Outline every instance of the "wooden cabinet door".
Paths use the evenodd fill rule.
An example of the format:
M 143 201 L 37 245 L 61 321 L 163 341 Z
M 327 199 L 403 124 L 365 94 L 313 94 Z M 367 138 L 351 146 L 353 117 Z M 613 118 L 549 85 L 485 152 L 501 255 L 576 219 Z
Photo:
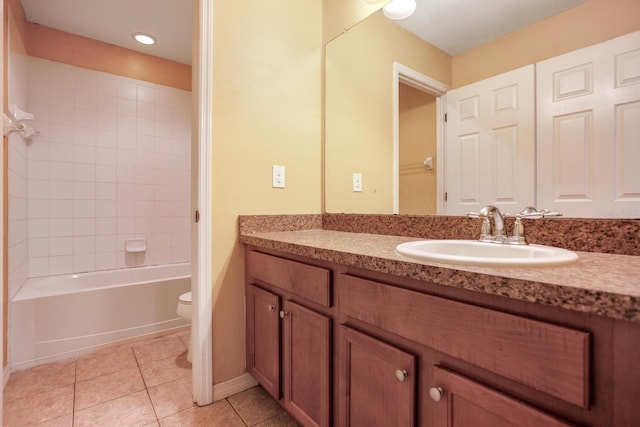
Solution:
M 249 285 L 247 291 L 247 366 L 249 371 L 263 387 L 276 399 L 280 399 L 280 326 L 279 311 L 280 305 L 278 296 L 255 286 Z
M 330 376 L 331 346 L 331 319 L 290 301 L 285 301 L 281 315 L 283 319 L 283 345 L 284 407 L 305 426 L 329 426 L 331 422 Z
M 414 356 L 399 349 L 349 328 L 342 326 L 341 330 L 340 345 L 340 382 L 341 413 L 340 418 L 340 426 L 386 427 L 391 426 L 406 427 L 415 425 L 415 410 L 416 360 Z
M 567 423 L 522 402 L 446 369 L 434 366 L 434 387 L 429 390 L 429 394 L 434 400 L 441 399 L 433 404 L 433 427 L 529 427 L 533 426 L 560 427 L 572 426 Z

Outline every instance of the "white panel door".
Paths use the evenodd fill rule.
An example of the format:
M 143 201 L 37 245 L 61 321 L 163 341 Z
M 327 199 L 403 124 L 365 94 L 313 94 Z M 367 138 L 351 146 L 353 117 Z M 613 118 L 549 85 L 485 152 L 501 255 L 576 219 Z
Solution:
M 515 213 L 535 203 L 535 149 L 534 66 L 531 65 L 447 92 L 447 114 L 445 152 L 445 188 L 446 194 L 445 215 L 462 215 L 470 211 L 476 211 L 487 204 L 493 204 L 505 212 Z
M 562 212 L 566 216 L 593 217 L 640 217 L 640 31 L 541 62 L 536 65 L 537 80 L 538 186 L 538 207 Z

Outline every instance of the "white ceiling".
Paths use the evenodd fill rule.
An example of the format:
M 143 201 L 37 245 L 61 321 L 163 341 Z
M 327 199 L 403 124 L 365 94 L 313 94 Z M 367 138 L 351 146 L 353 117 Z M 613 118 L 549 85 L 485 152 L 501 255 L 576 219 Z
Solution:
M 28 20 L 46 26 L 187 64 L 191 64 L 192 27 L 193 13 L 191 0 L 21 0 Z M 396 22 L 447 53 L 454 55 L 582 3 L 587 0 L 417 0 L 417 11 L 409 18 Z M 138 44 L 130 37 L 133 32 L 145 32 L 157 37 L 158 45 L 148 47 Z
M 403 27 L 444 51 L 454 56 L 478 45 L 495 39 L 521 28 L 554 15 L 583 3 L 588 0 L 416 0 L 417 5 L 416 12 L 408 18 L 396 22 Z

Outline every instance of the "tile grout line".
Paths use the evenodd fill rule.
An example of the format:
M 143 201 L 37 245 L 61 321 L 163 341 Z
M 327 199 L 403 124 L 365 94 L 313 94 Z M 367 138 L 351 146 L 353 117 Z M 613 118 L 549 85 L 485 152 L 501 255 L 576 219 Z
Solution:
M 158 415 L 154 404 L 149 392 L 149 388 L 142 372 L 141 366 L 135 351 L 134 346 L 131 346 L 131 350 L 135 359 L 137 368 L 143 383 L 145 390 L 153 411 L 154 413 L 155 418 L 159 425 L 160 425 L 160 419 Z
M 73 427 L 75 424 L 76 402 L 77 384 L 78 360 L 77 357 L 74 361 L 74 374 L 73 393 L 72 412 L 71 416 L 72 420 L 71 426 Z

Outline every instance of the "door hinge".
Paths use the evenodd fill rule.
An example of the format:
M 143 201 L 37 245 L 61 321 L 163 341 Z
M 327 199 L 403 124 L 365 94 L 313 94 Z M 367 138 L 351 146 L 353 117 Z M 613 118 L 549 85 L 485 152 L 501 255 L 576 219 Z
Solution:
M 200 219 L 200 215 L 199 210 L 196 210 L 195 213 L 195 222 L 198 223 Z

